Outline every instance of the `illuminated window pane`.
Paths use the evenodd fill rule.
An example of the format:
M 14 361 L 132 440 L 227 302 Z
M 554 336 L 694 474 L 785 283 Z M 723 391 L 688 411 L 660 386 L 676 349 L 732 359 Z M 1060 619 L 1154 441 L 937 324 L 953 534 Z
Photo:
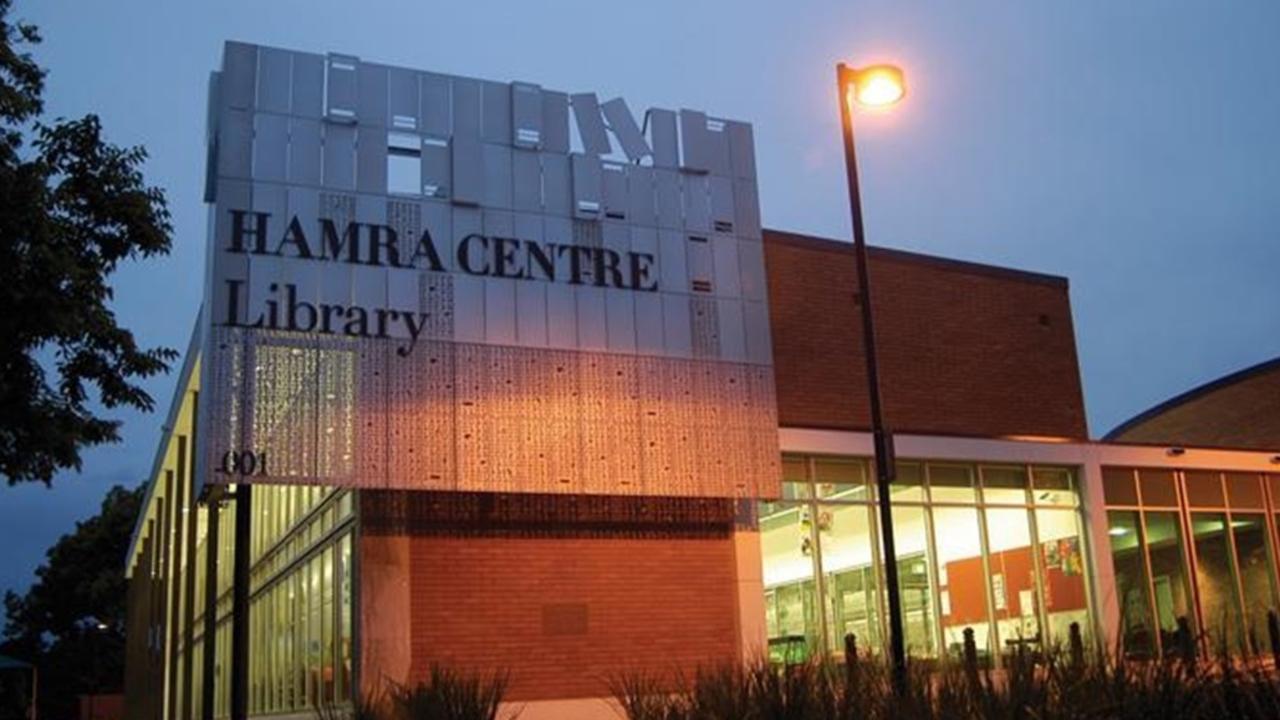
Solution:
M 867 464 L 862 460 L 820 459 L 815 462 L 814 468 L 817 497 L 832 500 L 865 501 L 870 498 L 867 482 Z
M 935 502 L 960 502 L 973 503 L 976 499 L 973 478 L 973 470 L 969 466 L 936 464 L 930 463 L 927 469 L 931 500 Z
M 987 509 L 986 515 L 990 588 L 997 627 L 997 638 L 1001 652 L 1007 654 L 1020 648 L 1034 650 L 1041 646 L 1043 640 L 1039 620 L 1039 603 L 1035 579 L 1028 514 L 1025 509 Z
M 1178 635 L 1179 620 L 1185 618 L 1189 631 L 1194 631 L 1195 624 L 1189 577 L 1187 573 L 1187 554 L 1180 521 L 1178 515 L 1172 512 L 1147 512 L 1146 517 L 1146 530 L 1144 538 L 1150 560 L 1152 584 L 1155 595 L 1156 622 L 1161 634 L 1161 641 L 1166 654 L 1173 653 L 1180 647 L 1181 641 Z
M 1078 502 L 1074 471 L 1067 468 L 1035 467 L 1032 471 L 1033 502 L 1042 505 L 1067 506 L 1076 506 Z
M 1217 650 L 1224 647 L 1233 652 L 1242 650 L 1242 629 L 1235 573 L 1235 562 L 1230 553 L 1225 515 L 1217 513 L 1192 513 L 1191 522 L 1197 569 L 1196 577 L 1204 628 L 1211 648 Z
M 1028 500 L 1028 480 L 1026 468 L 1021 466 L 982 466 L 980 470 L 983 488 L 983 498 L 986 503 L 1017 504 L 1026 504 Z
M 1088 610 L 1085 561 L 1077 513 L 1071 510 L 1037 509 L 1035 513 L 1037 536 L 1041 553 L 1040 562 L 1044 595 L 1044 608 L 1048 624 L 1049 642 L 1065 644 L 1069 641 L 1071 623 L 1077 623 L 1083 639 L 1091 639 L 1091 627 Z
M 1244 606 L 1245 616 L 1245 627 L 1249 648 L 1257 654 L 1270 649 L 1266 614 L 1276 606 L 1275 572 L 1267 537 L 1265 516 L 1260 514 L 1234 514 L 1231 523 L 1235 543 L 1241 584 L 1245 590 Z
M 352 536 L 348 534 L 343 537 L 340 547 L 341 584 L 339 591 L 340 612 L 339 619 L 339 679 L 337 691 L 339 699 L 350 695 L 353 657 L 352 650 L 352 595 L 353 591 L 352 556 Z
M 309 610 L 308 633 L 308 656 L 307 660 L 308 680 L 308 706 L 317 708 L 322 698 L 324 660 L 323 645 L 324 641 L 323 598 L 321 589 L 322 579 L 322 571 L 320 558 L 314 558 L 307 563 L 307 602 Z
M 334 584 L 334 550 L 331 545 L 323 553 L 320 559 L 321 580 L 320 581 L 322 637 L 321 658 L 321 690 L 320 695 L 322 703 L 331 703 L 336 700 L 335 685 L 336 676 Z
M 904 638 L 908 654 L 920 657 L 935 657 L 937 650 L 935 635 L 935 617 L 930 570 L 931 562 L 924 508 L 907 506 L 893 507 L 894 534 L 901 601 L 902 605 Z
M 979 523 L 976 509 L 939 507 L 933 509 L 934 532 L 937 543 L 940 610 L 944 646 L 949 657 L 958 660 L 963 658 L 964 630 L 972 630 L 980 661 L 985 667 L 991 663 L 992 627 L 990 622 L 986 579 L 984 573 Z
M 797 662 L 807 660 L 820 650 L 820 634 L 814 577 L 815 547 L 812 531 L 811 505 L 797 503 L 775 503 L 761 510 L 760 529 L 769 657 L 776 662 Z
M 1126 656 L 1135 658 L 1150 657 L 1155 650 L 1148 578 L 1143 550 L 1144 546 L 1138 513 L 1131 511 L 1111 511 L 1107 513 L 1117 597 L 1120 605 L 1122 643 Z
M 893 502 L 920 502 L 924 500 L 923 477 L 923 468 L 919 463 L 901 462 L 896 464 L 896 476 L 891 486 L 891 494 Z
M 821 554 L 821 563 L 828 600 L 826 604 L 828 635 L 828 646 L 836 655 L 843 656 L 846 635 L 853 635 L 860 651 L 878 652 L 881 646 L 876 576 L 873 565 L 871 525 L 869 515 L 870 505 L 818 505 L 818 537 Z

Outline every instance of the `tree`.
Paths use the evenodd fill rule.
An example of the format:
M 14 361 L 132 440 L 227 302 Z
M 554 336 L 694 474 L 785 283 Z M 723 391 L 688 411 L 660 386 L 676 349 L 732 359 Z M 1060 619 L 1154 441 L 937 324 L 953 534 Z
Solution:
M 3 598 L 8 617 L 0 647 L 0 654 L 19 657 L 41 668 L 40 717 L 69 717 L 74 715 L 77 694 L 121 691 L 123 684 L 125 654 L 126 582 L 123 571 L 133 530 L 145 496 L 145 485 L 130 491 L 117 485 L 108 492 L 97 516 L 78 523 L 74 531 L 61 537 L 47 552 L 45 563 L 36 570 L 36 581 L 22 597 L 10 591 Z
M 119 421 L 97 415 L 94 400 L 107 410 L 126 406 L 149 412 L 155 403 L 136 381 L 167 371 L 177 352 L 168 348 L 140 349 L 131 332 L 121 327 L 109 306 L 114 293 L 108 279 L 122 261 L 167 254 L 171 244 L 170 217 L 163 191 L 146 185 L 140 171 L 147 155 L 142 147 L 120 148 L 105 142 L 97 116 L 41 124 L 44 71 L 25 50 L 41 40 L 33 25 L 8 21 L 12 0 L 0 0 L 0 472 L 10 484 L 29 481 L 49 483 L 59 469 L 80 469 L 83 448 L 119 440 Z

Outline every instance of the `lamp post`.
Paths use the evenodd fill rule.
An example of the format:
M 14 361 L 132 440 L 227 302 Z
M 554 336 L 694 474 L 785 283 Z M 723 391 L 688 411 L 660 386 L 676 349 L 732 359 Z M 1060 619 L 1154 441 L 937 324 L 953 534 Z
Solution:
M 884 427 L 880 391 L 864 225 L 860 193 L 851 105 L 855 102 L 866 107 L 886 107 L 899 101 L 906 93 L 901 70 L 893 66 L 879 65 L 855 70 L 842 63 L 837 66 L 837 79 L 854 247 L 857 266 L 866 372 L 869 388 L 869 405 L 882 544 L 886 560 L 884 564 L 889 616 L 889 645 L 893 684 L 896 691 L 903 692 L 906 682 L 906 664 L 902 611 L 890 495 L 891 484 L 896 475 L 891 434 Z

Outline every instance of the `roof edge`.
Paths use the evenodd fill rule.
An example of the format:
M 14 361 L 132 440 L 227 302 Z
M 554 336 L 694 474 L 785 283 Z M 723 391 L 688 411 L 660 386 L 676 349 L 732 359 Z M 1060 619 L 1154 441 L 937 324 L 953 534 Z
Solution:
M 1159 415 L 1208 394 L 1248 379 L 1256 375 L 1280 368 L 1280 357 L 1276 357 L 1225 375 L 1195 387 L 1149 408 L 1124 421 L 1102 436 L 1102 440 L 1110 442 L 1118 440 L 1118 436 Z
M 150 475 L 146 479 L 147 489 L 130 540 L 125 559 L 125 576 L 129 577 L 132 571 L 132 560 L 137 550 L 136 546 L 141 536 L 147 515 L 156 490 L 156 480 L 163 465 L 168 446 L 167 439 L 175 426 L 184 398 L 184 390 L 189 383 L 202 338 L 201 325 L 203 305 L 198 310 L 183 362 L 177 377 L 177 381 L 165 421 L 161 428 L 159 444 L 152 463 Z
M 880 246 L 868 245 L 868 252 L 876 258 L 931 266 L 973 274 L 1027 281 L 1062 288 L 1069 288 L 1069 279 L 1062 276 L 996 265 L 956 259 Z M 853 254 L 853 246 L 850 241 L 828 238 L 769 228 L 762 231 L 769 236 L 769 241 L 817 251 Z

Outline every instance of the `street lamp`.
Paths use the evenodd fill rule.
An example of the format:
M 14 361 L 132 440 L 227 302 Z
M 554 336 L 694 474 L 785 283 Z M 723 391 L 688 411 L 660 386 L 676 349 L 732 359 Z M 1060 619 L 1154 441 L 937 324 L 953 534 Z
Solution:
M 860 69 L 851 68 L 842 63 L 837 66 L 837 80 L 854 246 L 858 276 L 867 380 L 869 384 L 869 406 L 877 484 L 881 537 L 886 559 L 884 564 L 889 616 L 889 644 L 893 683 L 898 692 L 904 691 L 906 682 L 906 663 L 901 602 L 890 496 L 891 484 L 896 474 L 893 456 L 892 436 L 884 427 L 881 402 L 865 235 L 858 176 L 852 114 L 853 103 L 870 108 L 886 108 L 901 100 L 906 92 L 902 70 L 892 65 L 875 65 Z

